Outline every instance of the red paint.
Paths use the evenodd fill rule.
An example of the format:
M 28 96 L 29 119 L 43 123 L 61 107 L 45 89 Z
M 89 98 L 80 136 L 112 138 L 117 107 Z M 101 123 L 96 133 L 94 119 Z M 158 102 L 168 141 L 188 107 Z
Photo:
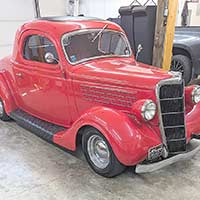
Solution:
M 139 112 L 142 103 L 146 99 L 151 99 L 156 102 L 155 90 L 158 82 L 172 76 L 160 69 L 142 64 L 135 61 L 133 56 L 126 58 L 104 58 L 88 61 L 74 66 L 70 65 L 66 59 L 60 43 L 61 36 L 65 33 L 83 29 L 98 29 L 104 27 L 107 23 L 109 29 L 123 32 L 120 27 L 113 23 L 106 21 L 80 21 L 56 22 L 42 21 L 38 20 L 24 25 L 17 33 L 13 53 L 11 57 L 6 57 L 0 61 L 0 95 L 4 102 L 7 113 L 19 108 L 41 119 L 70 128 L 65 132 L 60 132 L 54 136 L 54 142 L 59 145 L 71 150 L 75 150 L 77 133 L 80 128 L 87 125 L 96 127 L 107 139 L 111 145 L 114 152 L 120 162 L 126 165 L 134 165 L 144 160 L 147 155 L 148 149 L 162 143 L 159 125 L 158 115 L 150 122 L 143 121 Z M 53 42 L 57 50 L 60 62 L 66 74 L 66 78 L 64 78 L 59 66 L 25 60 L 22 55 L 24 39 L 28 36 L 33 34 L 38 34 L 46 37 Z M 196 134 L 200 133 L 200 119 L 199 115 L 200 105 L 195 106 L 191 101 L 191 94 L 193 86 L 185 89 L 186 99 L 186 122 L 188 143 L 192 133 Z M 22 77 L 15 76 L 17 73 L 21 73 Z

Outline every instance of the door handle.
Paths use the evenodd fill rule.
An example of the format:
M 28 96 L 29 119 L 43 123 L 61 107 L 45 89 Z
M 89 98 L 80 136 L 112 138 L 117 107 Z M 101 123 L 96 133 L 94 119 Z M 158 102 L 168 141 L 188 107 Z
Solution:
M 23 74 L 21 73 L 16 73 L 16 76 L 21 77 L 23 77 Z

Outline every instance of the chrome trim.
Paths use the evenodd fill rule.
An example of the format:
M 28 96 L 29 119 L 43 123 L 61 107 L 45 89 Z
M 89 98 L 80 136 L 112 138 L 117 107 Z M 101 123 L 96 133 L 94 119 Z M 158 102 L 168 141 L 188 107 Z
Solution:
M 161 86 L 166 85 L 177 84 L 181 84 L 182 81 L 184 81 L 181 76 L 175 76 L 175 77 L 167 79 L 161 80 L 156 86 L 156 94 L 158 109 L 159 123 L 160 121 L 159 125 L 161 133 L 163 143 L 168 150 L 166 137 L 163 124 L 161 109 L 159 94 L 160 94 L 160 90 Z M 185 98 L 184 89 L 183 91 L 183 98 L 184 114 L 185 112 Z M 185 125 L 184 123 L 185 131 L 186 129 L 186 123 L 185 119 L 186 120 L 184 117 L 184 121 Z M 186 131 L 185 132 L 185 138 L 186 136 Z
M 61 43 L 62 49 L 67 60 L 71 65 L 75 65 L 88 61 L 101 58 L 130 58 L 133 54 L 132 49 L 131 51 L 131 47 L 126 35 L 123 32 L 114 30 L 113 29 L 109 29 L 109 28 L 104 31 L 111 31 L 119 33 L 123 35 L 128 47 L 129 47 L 130 53 L 129 55 L 122 55 L 124 56 L 116 55 L 111 55 L 101 56 L 97 56 L 90 58 L 83 59 L 79 61 L 75 62 L 71 62 L 67 53 L 65 50 L 63 43 L 64 37 L 69 36 L 77 35 L 81 34 L 85 32 L 85 33 L 89 32 L 100 31 L 101 29 L 97 28 L 99 29 L 83 29 L 70 32 L 63 34 L 61 38 Z
M 191 97 L 192 95 L 192 101 L 194 104 L 198 104 L 200 102 L 195 102 L 194 98 L 195 94 L 197 91 L 198 90 L 200 89 L 200 86 L 196 85 L 192 92 Z
M 108 146 L 104 140 L 103 138 L 98 135 L 93 135 L 88 139 L 87 144 L 87 151 L 90 159 L 93 164 L 100 169 L 104 169 L 109 165 L 110 161 L 110 152 Z
M 4 106 L 2 101 L 0 101 L 0 117 L 2 117 L 4 113 Z
M 180 78 L 181 80 L 182 76 L 182 73 L 177 71 L 170 71 L 167 73 L 173 76 L 173 78 Z
M 153 100 L 149 99 L 147 99 L 144 103 L 141 109 L 141 114 L 144 119 L 144 120 L 149 121 L 153 120 L 155 116 L 157 111 L 157 107 L 155 103 L 154 104 Z M 145 115 L 145 112 L 148 110 L 146 110 L 148 105 L 150 104 L 153 104 L 155 106 L 155 110 L 153 111 L 155 111 L 154 115 L 151 119 L 147 119 Z
M 136 165 L 135 173 L 146 173 L 153 172 L 175 163 L 179 161 L 182 161 L 190 159 L 197 153 L 200 151 L 200 144 L 198 144 L 195 148 L 190 151 L 189 151 L 186 153 L 179 154 L 169 158 L 165 159 L 161 161 L 149 164 L 140 164 Z

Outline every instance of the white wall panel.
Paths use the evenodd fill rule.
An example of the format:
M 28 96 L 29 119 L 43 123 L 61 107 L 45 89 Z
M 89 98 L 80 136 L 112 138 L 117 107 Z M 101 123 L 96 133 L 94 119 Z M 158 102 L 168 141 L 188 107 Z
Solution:
M 118 11 L 121 6 L 126 6 L 130 5 L 133 1 L 134 0 L 100 0 L 102 1 L 96 0 L 80 0 L 80 13 L 85 15 L 98 17 L 106 19 L 110 17 L 115 17 L 119 16 L 119 15 Z M 143 4 L 147 1 L 145 0 L 137 0 L 142 4 Z M 157 2 L 157 0 L 154 1 Z M 151 0 L 150 3 L 151 5 Z
M 12 46 L 14 41 L 16 31 L 20 26 L 26 22 L 31 20 L 34 19 L 34 7 L 33 0 L 0 0 L 0 58 L 5 57 L 3 56 L 11 54 L 12 50 Z M 39 0 L 41 11 L 41 16 L 53 16 L 66 15 L 66 12 L 67 0 Z
M 177 16 L 177 26 L 181 26 L 182 17 L 181 19 L 181 17 L 184 6 L 186 0 L 179 0 L 179 8 Z
M 67 0 L 57 0 L 51 1 L 53 0 L 39 0 L 40 7 L 41 11 L 41 16 L 62 16 L 66 15 L 66 12 Z
M 0 27 L 3 29 L 0 29 L 0 46 L 4 45 L 13 44 L 13 42 L 16 31 L 25 21 L 0 21 Z
M 11 54 L 12 50 L 12 47 L 14 46 L 10 45 L 0 45 L 0 58 L 3 58 Z
M 189 21 L 190 25 L 191 26 L 200 26 L 200 3 L 189 3 L 188 6 L 189 10 L 191 11 L 190 22 Z
M 0 0 L 0 21 L 5 20 L 21 20 L 23 21 L 28 20 L 34 16 L 33 3 L 33 1 L 31 0 Z
M 0 58 L 1 58 L 12 53 L 12 46 L 13 44 L 16 31 L 19 27 L 27 21 L 28 21 L 34 18 L 34 16 L 33 1 L 31 0 L 0 0 Z

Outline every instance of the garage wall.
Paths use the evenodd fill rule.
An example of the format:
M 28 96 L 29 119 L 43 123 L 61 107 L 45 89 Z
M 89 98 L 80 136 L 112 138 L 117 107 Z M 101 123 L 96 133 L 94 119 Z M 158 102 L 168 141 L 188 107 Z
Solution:
M 80 14 L 84 14 L 89 16 L 93 16 L 106 19 L 110 17 L 118 17 L 119 15 L 118 11 L 121 6 L 126 6 L 130 5 L 133 1 L 134 0 L 100 0 L 102 1 L 96 0 L 80 0 L 80 5 L 79 12 Z M 177 17 L 177 25 L 180 25 L 181 23 L 181 15 L 184 4 L 186 0 L 179 0 L 179 9 Z M 148 0 L 137 0 L 142 4 L 143 4 Z M 149 4 L 152 4 L 151 0 L 150 2 L 149 0 Z M 156 2 L 157 4 L 157 0 L 153 0 Z
M 119 16 L 119 15 L 118 11 L 121 6 L 126 6 L 130 5 L 133 1 L 134 0 L 100 0 L 102 1 L 96 0 L 80 0 L 80 6 L 79 11 L 82 15 L 83 14 L 90 16 L 93 16 L 106 19 L 110 17 L 115 17 Z M 137 0 L 142 4 L 143 4 L 148 0 Z M 151 4 L 152 4 L 151 0 L 150 3 Z M 157 2 L 157 0 L 154 1 Z
M 189 3 L 188 6 L 188 8 L 190 12 L 190 16 L 189 25 L 192 26 L 200 26 L 200 3 Z
M 39 0 L 40 8 L 41 12 L 41 16 L 61 16 L 66 15 L 67 5 L 67 0 L 56 0 L 52 1 L 48 0 Z
M 177 26 L 181 26 L 182 17 L 181 17 L 184 6 L 186 0 L 181 0 L 177 1 L 179 2 L 179 8 L 177 16 Z
M 0 0 L 0 58 L 10 54 L 12 50 L 12 47 L 15 33 L 19 26 L 27 21 L 31 20 L 34 16 L 34 12 L 32 0 Z
M 20 26 L 26 22 L 31 20 L 34 19 L 34 7 L 33 0 L 0 0 L 0 58 L 1 58 L 7 55 L 10 55 L 12 51 L 12 47 L 14 40 L 16 31 Z M 65 0 L 57 0 L 53 1 L 47 0 L 40 0 L 41 14 L 43 16 L 52 16 L 65 15 L 66 13 L 67 1 Z
M 11 54 L 15 33 L 18 27 L 24 23 L 33 19 L 34 17 L 34 11 L 33 0 L 0 0 L 0 58 L 5 56 Z M 130 5 L 133 0 L 100 0 L 102 1 L 96 0 L 72 0 L 70 1 L 75 3 L 80 1 L 79 14 L 84 14 L 88 16 L 94 16 L 102 18 L 116 17 L 119 15 L 118 11 L 119 7 L 124 6 Z M 69 4 L 70 0 L 59 0 L 54 1 L 44 0 L 40 0 L 41 16 L 47 16 L 66 15 L 66 13 L 69 13 Z M 179 0 L 181 9 L 185 0 Z M 138 0 L 143 4 L 147 0 Z M 192 23 L 196 24 L 196 21 Z M 180 16 L 180 11 L 179 14 Z M 180 24 L 180 19 L 179 22 Z

